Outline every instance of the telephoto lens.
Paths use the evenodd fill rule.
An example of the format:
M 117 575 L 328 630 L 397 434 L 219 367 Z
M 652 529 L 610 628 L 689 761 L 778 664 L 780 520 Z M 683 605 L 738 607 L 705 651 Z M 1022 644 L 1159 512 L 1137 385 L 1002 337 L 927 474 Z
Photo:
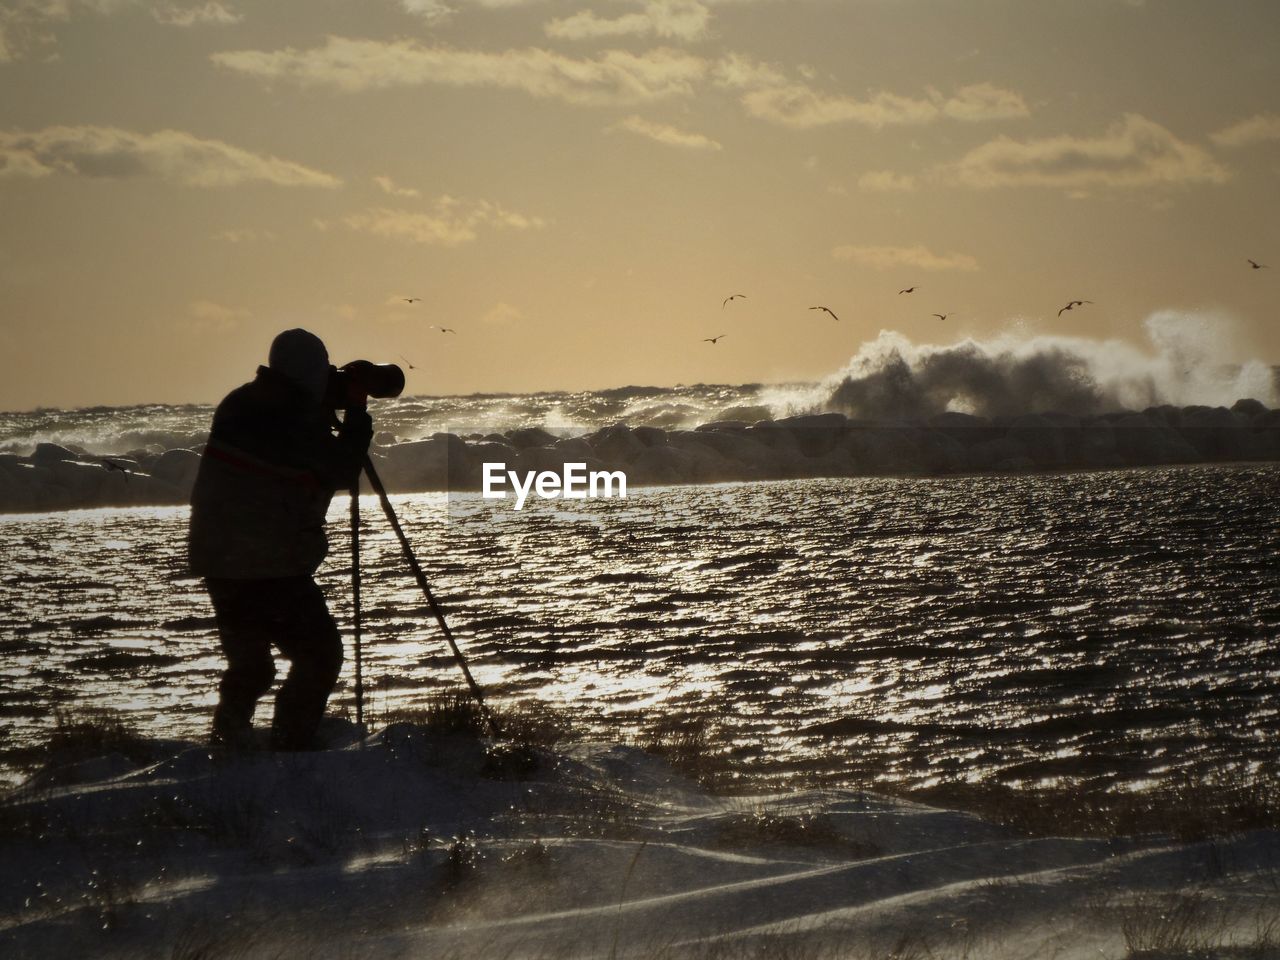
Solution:
M 336 409 L 364 406 L 368 398 L 391 398 L 399 396 L 403 392 L 405 379 L 402 369 L 396 364 L 376 364 L 367 360 L 355 360 L 331 371 L 325 400 L 329 406 Z

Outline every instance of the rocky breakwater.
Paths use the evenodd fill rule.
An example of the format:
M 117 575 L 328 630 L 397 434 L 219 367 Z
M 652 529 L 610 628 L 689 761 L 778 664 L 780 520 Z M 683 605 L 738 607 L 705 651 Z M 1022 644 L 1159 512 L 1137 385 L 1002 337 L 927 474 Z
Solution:
M 162 452 L 139 450 L 120 456 L 98 456 L 84 450 L 50 443 L 39 443 L 28 457 L 0 452 L 0 512 L 38 512 L 91 507 L 186 504 L 200 461 L 199 450 L 175 449 Z
M 1230 408 L 1164 406 L 1084 417 L 1050 412 L 995 419 L 950 412 L 914 420 L 867 420 L 826 413 L 759 421 L 721 420 L 686 431 L 616 424 L 578 437 L 559 437 L 535 427 L 467 437 L 441 433 L 408 442 L 380 433 L 371 452 L 381 477 L 392 492 L 481 490 L 484 463 L 503 464 L 506 471 L 561 472 L 565 463 L 583 463 L 587 471 L 624 471 L 629 486 L 819 477 L 1015 472 L 1113 468 L 1209 462 L 1280 460 L 1280 413 L 1252 400 L 1239 400 Z M 52 444 L 40 444 L 30 456 L 0 455 L 0 512 L 41 511 L 83 507 L 186 503 L 199 462 L 199 450 L 183 449 L 105 457 Z
M 666 430 L 617 424 L 580 437 L 559 438 L 536 428 L 465 438 L 447 434 L 379 448 L 375 458 L 390 490 L 479 490 L 485 462 L 500 463 L 515 471 L 560 471 L 566 462 L 584 463 L 587 470 L 624 470 L 631 486 L 745 480 L 878 475 L 922 475 L 1127 467 L 1183 463 L 1280 460 L 1280 410 L 1270 410 L 1253 400 L 1240 400 L 1231 408 L 1164 406 L 1085 417 L 1051 412 L 1004 418 L 986 418 L 949 412 L 920 420 L 863 420 L 827 413 L 753 422 L 730 420 L 707 423 L 694 430 Z

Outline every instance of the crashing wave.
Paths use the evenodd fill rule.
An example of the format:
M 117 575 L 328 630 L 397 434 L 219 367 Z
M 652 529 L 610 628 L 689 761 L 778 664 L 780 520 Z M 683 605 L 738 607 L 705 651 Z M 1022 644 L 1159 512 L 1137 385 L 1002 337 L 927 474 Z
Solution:
M 898 474 L 919 475 L 1141 466 L 1164 464 L 1280 459 L 1280 428 L 1275 371 L 1256 360 L 1241 360 L 1228 325 L 1219 318 L 1163 312 L 1146 320 L 1149 348 L 1081 338 L 1012 336 L 923 346 L 891 331 L 864 345 L 841 372 L 818 385 L 633 387 L 594 392 L 440 398 L 408 397 L 377 407 L 380 432 L 372 452 L 389 490 L 401 492 L 480 489 L 483 463 L 502 462 L 508 470 L 562 472 L 565 463 L 585 463 L 590 470 L 624 470 L 631 485 Z M 0 451 L 0 511 L 52 510 L 74 507 L 186 503 L 211 408 L 153 406 L 76 412 L 38 411 L 27 425 L 25 450 L 9 430 L 7 453 Z

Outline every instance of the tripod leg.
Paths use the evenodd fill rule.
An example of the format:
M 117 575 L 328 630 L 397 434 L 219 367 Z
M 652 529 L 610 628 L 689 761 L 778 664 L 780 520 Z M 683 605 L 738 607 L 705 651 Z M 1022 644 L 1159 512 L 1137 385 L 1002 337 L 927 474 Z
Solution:
M 350 492 L 351 564 L 353 608 L 353 624 L 355 679 L 356 722 L 362 733 L 364 727 L 363 704 L 362 637 L 361 610 L 359 484 L 358 477 Z
M 384 512 L 398 539 L 407 562 L 431 609 L 442 631 L 492 734 L 496 737 L 501 735 L 497 722 L 485 701 L 480 687 L 474 679 L 464 656 L 458 646 L 411 547 L 371 459 L 366 455 L 364 463 L 364 469 L 372 487 L 378 496 Z

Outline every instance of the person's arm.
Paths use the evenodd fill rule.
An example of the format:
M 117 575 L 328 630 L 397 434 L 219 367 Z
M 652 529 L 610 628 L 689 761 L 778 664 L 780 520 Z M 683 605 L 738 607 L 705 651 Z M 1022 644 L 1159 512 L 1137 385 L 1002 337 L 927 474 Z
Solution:
M 346 412 L 335 436 L 324 419 L 328 412 L 322 412 L 319 417 L 296 435 L 297 442 L 293 451 L 296 463 L 311 472 L 320 484 L 334 490 L 351 488 L 358 480 L 373 433 L 372 421 L 366 410 L 354 409 Z
M 278 479 L 336 490 L 350 488 L 358 479 L 373 432 L 371 419 L 365 410 L 350 411 L 335 437 L 329 422 L 329 412 L 319 407 L 254 403 L 248 396 L 231 399 L 215 416 L 210 445 L 221 458 L 254 472 L 276 475 Z

